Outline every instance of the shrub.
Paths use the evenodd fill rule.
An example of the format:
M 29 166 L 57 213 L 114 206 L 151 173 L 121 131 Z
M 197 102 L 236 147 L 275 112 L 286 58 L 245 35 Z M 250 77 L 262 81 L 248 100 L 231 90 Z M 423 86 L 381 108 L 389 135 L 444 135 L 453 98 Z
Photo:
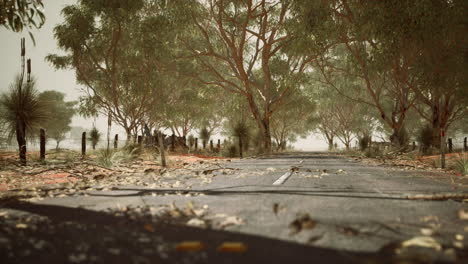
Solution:
M 222 155 L 226 157 L 237 157 L 238 155 L 238 150 L 236 145 L 232 144 L 230 144 L 230 145 L 224 148 L 223 147 Z
M 367 135 L 365 135 L 359 139 L 359 144 L 361 152 L 362 151 L 366 150 L 369 146 L 371 141 L 371 136 Z
M 195 142 L 195 137 L 193 135 L 189 135 L 188 139 L 189 147 L 190 148 L 192 148 L 194 146 Z
M 93 150 L 97 149 L 96 148 L 97 143 L 99 142 L 101 135 L 101 134 L 97 128 L 94 125 L 89 134 L 89 138 L 88 138 L 91 142 Z
M 421 152 L 427 154 L 431 146 L 432 142 L 432 138 L 433 132 L 432 128 L 428 125 L 426 125 L 426 126 L 420 129 L 417 140 L 421 147 Z

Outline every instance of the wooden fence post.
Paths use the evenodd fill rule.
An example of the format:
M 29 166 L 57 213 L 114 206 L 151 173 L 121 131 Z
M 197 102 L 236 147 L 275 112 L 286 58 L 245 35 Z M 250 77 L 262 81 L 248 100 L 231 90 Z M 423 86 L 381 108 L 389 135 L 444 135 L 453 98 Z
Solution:
M 82 149 L 81 147 L 82 157 L 84 158 L 86 154 L 86 132 L 83 132 L 82 135 Z
M 441 158 L 441 168 L 444 169 L 445 169 L 446 162 L 445 157 L 446 145 L 446 141 L 445 137 L 446 137 L 444 128 L 442 128 L 441 131 L 441 142 L 440 146 Z
M 412 148 L 413 152 L 416 148 L 416 144 L 413 140 Z
M 449 138 L 448 141 L 448 152 L 451 153 L 453 152 L 453 145 L 452 138 Z
M 221 146 L 221 141 L 219 138 L 217 144 L 217 148 L 220 152 Z
M 45 152 L 46 136 L 45 131 L 42 127 L 40 130 L 40 159 L 41 161 L 45 161 Z
M 138 135 L 137 140 L 138 145 L 142 145 L 143 139 L 144 138 L 140 135 Z
M 171 137 L 171 151 L 173 151 L 174 153 L 175 149 L 175 134 L 172 134 Z
M 163 140 L 162 133 L 158 132 L 158 139 L 160 151 L 161 164 L 163 167 L 167 167 L 166 166 L 165 152 Z
M 210 151 L 213 152 L 213 140 L 210 140 Z
M 198 138 L 195 138 L 195 151 L 197 151 L 198 147 Z
M 114 138 L 114 149 L 117 149 L 118 147 L 118 134 L 116 134 Z
M 463 148 L 465 152 L 468 151 L 467 137 L 464 137 L 464 147 Z

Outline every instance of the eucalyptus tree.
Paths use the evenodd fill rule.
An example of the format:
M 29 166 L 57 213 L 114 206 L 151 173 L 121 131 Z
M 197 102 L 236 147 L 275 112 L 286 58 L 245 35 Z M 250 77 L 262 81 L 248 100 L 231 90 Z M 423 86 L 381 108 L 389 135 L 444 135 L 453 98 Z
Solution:
M 441 138 L 452 123 L 464 117 L 468 112 L 468 98 L 467 94 L 468 78 L 466 71 L 468 67 L 468 60 L 466 56 L 466 48 L 468 44 L 468 29 L 466 25 L 466 1 L 461 0 L 447 1 L 439 1 L 421 0 L 419 1 L 390 1 L 366 3 L 366 9 L 370 13 L 385 11 L 388 15 L 376 18 L 373 35 L 385 48 L 379 55 L 379 57 L 393 60 L 396 54 L 405 54 L 409 59 L 409 70 L 398 72 L 402 84 L 412 79 L 417 79 L 416 85 L 411 86 L 412 90 L 416 95 L 418 103 L 414 105 L 414 109 L 432 126 L 433 134 L 433 146 L 441 147 Z
M 184 57 L 194 59 L 203 73 L 203 76 L 195 75 L 198 80 L 210 86 L 215 86 L 240 95 L 244 98 L 262 136 L 263 149 L 267 152 L 271 151 L 271 133 L 270 124 L 272 116 L 280 107 L 286 94 L 296 85 L 300 84 L 304 72 L 315 58 L 317 53 L 311 52 L 309 54 L 296 52 L 300 49 L 307 49 L 311 45 L 298 45 L 300 38 L 301 31 L 296 30 L 297 20 L 291 1 L 269 1 L 265 0 L 251 1 L 233 1 L 211 0 L 209 1 L 200 1 L 197 8 L 192 8 L 192 15 L 194 26 L 198 37 L 194 40 L 187 37 L 180 37 L 181 42 L 185 44 L 188 51 Z
M 354 75 L 362 80 L 364 90 L 368 93 L 367 100 L 361 100 L 371 105 L 379 112 L 382 121 L 393 130 L 391 137 L 393 143 L 401 142 L 406 116 L 410 108 L 414 108 L 433 125 L 434 133 L 434 143 L 439 146 L 441 130 L 447 129 L 451 122 L 466 114 L 466 101 L 463 96 L 466 85 L 466 71 L 467 61 L 464 55 L 467 44 L 467 30 L 465 20 L 466 1 L 433 1 L 429 0 L 411 1 L 385 1 L 337 0 L 327 2 L 329 18 L 328 24 L 331 31 L 327 34 L 344 48 L 346 56 L 342 60 L 348 60 L 351 68 L 345 63 L 336 68 L 336 52 L 324 57 L 318 68 L 322 70 L 328 82 L 332 84 L 334 75 L 343 74 Z
M 317 119 L 316 116 L 316 105 L 313 99 L 308 96 L 302 91 L 299 89 L 291 90 L 285 97 L 279 109 L 272 115 L 271 122 L 272 137 L 278 150 L 285 150 L 288 142 L 292 143 L 296 141 L 298 137 L 306 137 L 315 127 Z
M 72 118 L 76 112 L 75 108 L 76 102 L 73 101 L 67 102 L 64 101 L 65 95 L 59 91 L 44 91 L 38 95 L 38 99 L 46 105 L 46 109 L 48 120 L 40 125 L 47 130 L 47 136 L 55 140 L 56 142 L 56 149 L 58 149 L 60 142 L 65 139 L 65 134 L 71 130 L 71 126 Z
M 0 26 L 4 26 L 5 28 L 14 32 L 22 32 L 24 28 L 30 29 L 34 28 L 38 29 L 45 23 L 44 6 L 42 0 L 0 0 Z M 34 44 L 35 41 L 31 32 L 29 30 L 29 34 Z
M 86 95 L 80 99 L 82 114 L 87 115 L 95 115 L 99 113 L 112 116 L 112 120 L 124 128 L 128 137 L 141 126 L 148 114 L 158 102 L 161 61 L 161 57 L 164 38 L 158 39 L 160 33 L 168 27 L 157 27 L 165 23 L 161 13 L 155 12 L 164 8 L 159 3 L 165 1 L 145 1 L 141 0 L 131 1 L 80 0 L 78 4 L 66 6 L 62 11 L 65 19 L 63 23 L 56 26 L 54 30 L 58 45 L 66 54 L 62 56 L 54 54 L 48 55 L 47 59 L 57 68 L 70 68 L 75 70 L 78 82 L 83 85 Z

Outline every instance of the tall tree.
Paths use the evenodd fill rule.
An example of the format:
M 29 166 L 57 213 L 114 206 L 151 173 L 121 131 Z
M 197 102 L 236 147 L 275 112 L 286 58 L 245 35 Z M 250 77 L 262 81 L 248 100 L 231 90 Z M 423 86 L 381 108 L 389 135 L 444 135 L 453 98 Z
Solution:
M 39 99 L 34 78 L 27 82 L 24 82 L 19 74 L 11 85 L 9 91 L 1 95 L 0 100 L 0 106 L 2 110 L 1 122 L 3 126 L 9 132 L 9 138 L 16 136 L 19 149 L 19 156 L 21 164 L 26 165 L 27 137 L 32 138 L 32 136 L 36 134 L 41 124 L 47 120 L 46 109 L 46 105 Z
M 85 86 L 86 96 L 81 98 L 83 113 L 88 115 L 100 113 L 104 115 L 111 114 L 114 121 L 124 128 L 128 137 L 141 124 L 144 117 L 157 97 L 152 93 L 156 91 L 154 84 L 158 76 L 151 71 L 153 58 L 147 55 L 145 47 L 141 47 L 143 36 L 149 32 L 141 30 L 141 21 L 143 14 L 139 13 L 144 7 L 144 1 L 110 1 L 101 0 L 97 1 L 83 0 L 78 4 L 65 7 L 62 11 L 66 21 L 54 28 L 58 46 L 68 54 L 63 56 L 51 54 L 46 58 L 58 68 L 71 68 L 75 70 L 79 82 Z
M 208 85 L 220 87 L 228 91 L 242 95 L 248 104 L 251 112 L 262 135 L 263 147 L 266 152 L 271 151 L 271 138 L 270 121 L 273 114 L 280 106 L 286 94 L 293 86 L 298 84 L 303 73 L 316 56 L 316 53 L 300 54 L 296 52 L 297 46 L 292 46 L 292 41 L 299 38 L 299 31 L 292 30 L 296 21 L 290 1 L 270 1 L 264 0 L 252 1 L 211 0 L 200 2 L 199 12 L 192 14 L 194 25 L 200 37 L 194 41 L 189 38 L 179 37 L 190 53 L 184 57 L 196 59 L 204 76 L 197 75 L 198 80 Z

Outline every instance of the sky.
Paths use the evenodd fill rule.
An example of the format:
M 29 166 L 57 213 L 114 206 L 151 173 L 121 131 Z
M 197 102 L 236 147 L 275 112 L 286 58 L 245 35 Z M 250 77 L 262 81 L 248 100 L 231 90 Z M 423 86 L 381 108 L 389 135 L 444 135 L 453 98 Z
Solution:
M 20 73 L 21 69 L 20 52 L 20 41 L 21 37 L 25 37 L 26 41 L 26 58 L 30 58 L 32 62 L 32 74 L 36 79 L 38 91 L 55 90 L 66 94 L 65 100 L 69 101 L 76 100 L 84 94 L 81 90 L 83 87 L 76 82 L 75 74 L 73 70 L 57 70 L 49 63 L 45 61 L 45 57 L 49 54 L 59 54 L 63 53 L 57 46 L 56 41 L 53 35 L 53 28 L 58 24 L 64 22 L 60 12 L 64 6 L 76 3 L 76 0 L 55 0 L 44 2 L 46 21 L 44 25 L 38 30 L 30 30 L 34 35 L 36 46 L 34 46 L 27 30 L 22 33 L 15 33 L 7 30 L 3 27 L 0 27 L 0 93 L 7 91 L 15 76 Z M 324 150 L 328 147 L 320 135 L 314 134 L 305 139 L 299 139 L 294 145 L 295 148 L 301 150 Z M 72 126 L 80 126 L 89 129 L 95 124 L 99 130 L 105 131 L 107 122 L 105 118 L 101 117 L 96 120 L 92 119 L 86 119 L 77 115 L 73 119 Z M 111 134 L 119 133 L 120 137 L 124 138 L 124 130 L 114 125 Z

